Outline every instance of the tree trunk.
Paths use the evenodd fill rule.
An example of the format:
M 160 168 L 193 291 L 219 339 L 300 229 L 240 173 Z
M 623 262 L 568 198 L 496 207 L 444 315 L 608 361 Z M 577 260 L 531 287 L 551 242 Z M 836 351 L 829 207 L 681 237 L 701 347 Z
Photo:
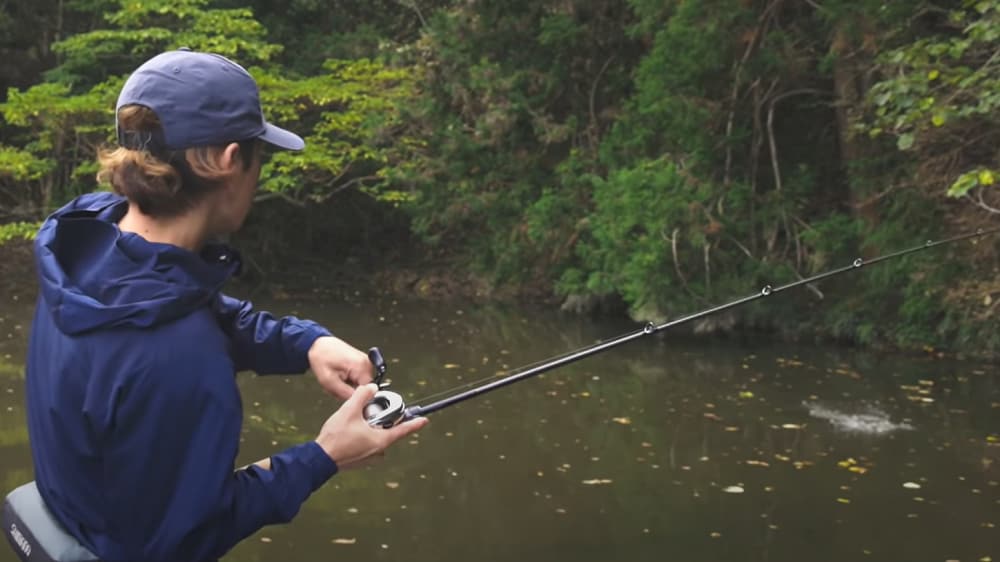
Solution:
M 851 129 L 855 112 L 859 111 L 864 98 L 866 86 L 864 82 L 863 69 L 868 68 L 874 55 L 874 42 L 871 38 L 870 25 L 859 16 L 853 15 L 840 20 L 836 25 L 830 50 L 834 61 L 833 72 L 835 100 L 841 165 L 847 185 L 847 198 L 854 216 L 862 220 L 866 231 L 871 231 L 879 222 L 877 201 L 863 185 L 862 176 L 855 170 L 864 157 L 863 139 L 856 138 Z

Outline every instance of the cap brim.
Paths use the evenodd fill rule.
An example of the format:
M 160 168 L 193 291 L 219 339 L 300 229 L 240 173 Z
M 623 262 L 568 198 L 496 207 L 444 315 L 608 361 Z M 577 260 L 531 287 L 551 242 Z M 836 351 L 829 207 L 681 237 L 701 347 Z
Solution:
M 296 134 L 276 126 L 269 123 L 265 123 L 265 131 L 258 138 L 268 143 L 283 149 L 298 151 L 303 149 L 305 145 L 304 140 Z

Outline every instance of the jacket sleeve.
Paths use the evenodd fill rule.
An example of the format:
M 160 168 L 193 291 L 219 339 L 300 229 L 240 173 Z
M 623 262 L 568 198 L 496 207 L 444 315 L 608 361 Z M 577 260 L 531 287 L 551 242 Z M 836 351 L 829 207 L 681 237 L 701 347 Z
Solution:
M 116 509 L 116 543 L 132 545 L 124 553 L 129 560 L 141 551 L 143 561 L 214 560 L 265 525 L 291 521 L 309 495 L 337 472 L 337 465 L 312 441 L 297 445 L 272 456 L 270 471 L 254 466 L 234 471 L 241 431 L 242 407 L 230 360 L 223 352 L 207 356 L 173 347 L 151 363 L 141 378 L 143 382 L 120 399 L 116 424 L 121 430 L 106 464 L 106 478 L 118 483 L 111 491 L 144 491 L 140 502 L 135 497 L 108 497 Z
M 308 352 L 314 341 L 319 337 L 331 335 L 329 331 L 314 322 L 290 316 L 275 318 L 271 313 L 254 311 L 252 303 L 220 294 L 216 302 L 215 310 L 221 326 L 230 339 L 237 370 L 252 370 L 260 374 L 291 373 L 302 373 L 309 367 Z

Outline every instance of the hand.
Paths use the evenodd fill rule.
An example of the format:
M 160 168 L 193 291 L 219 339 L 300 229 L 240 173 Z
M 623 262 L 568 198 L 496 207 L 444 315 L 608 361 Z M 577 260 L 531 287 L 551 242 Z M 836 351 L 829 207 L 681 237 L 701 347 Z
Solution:
M 396 441 L 413 433 L 424 427 L 428 422 L 428 418 L 418 417 L 387 429 L 371 427 L 363 417 L 363 408 L 374 396 L 377 390 L 376 384 L 367 384 L 358 387 L 344 404 L 325 422 L 316 441 L 337 465 L 340 470 L 355 468 L 382 457 L 386 448 Z
M 344 400 L 348 399 L 358 386 L 372 382 L 372 375 L 373 367 L 366 354 L 338 338 L 331 336 L 324 336 L 315 340 L 308 352 L 308 358 L 311 368 L 314 372 L 320 385 L 328 392 Z

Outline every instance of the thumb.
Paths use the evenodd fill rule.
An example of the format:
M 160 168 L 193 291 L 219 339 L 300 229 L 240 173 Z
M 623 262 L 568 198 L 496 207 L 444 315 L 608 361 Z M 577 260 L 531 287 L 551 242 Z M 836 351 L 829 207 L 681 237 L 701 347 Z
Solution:
M 369 384 L 361 385 L 354 389 L 353 393 L 344 404 L 345 409 L 361 412 L 366 404 L 373 398 L 378 389 L 377 384 L 371 383 Z

